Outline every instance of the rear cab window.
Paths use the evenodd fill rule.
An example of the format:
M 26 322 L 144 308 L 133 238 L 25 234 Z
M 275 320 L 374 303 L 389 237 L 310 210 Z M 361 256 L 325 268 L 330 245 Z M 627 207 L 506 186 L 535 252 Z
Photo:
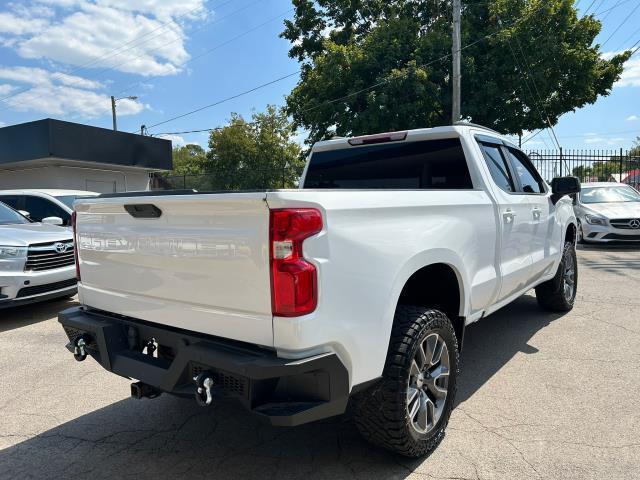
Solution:
M 304 183 L 305 189 L 474 189 L 466 158 L 459 138 L 429 140 L 397 142 L 365 146 L 348 146 L 334 150 L 314 152 L 310 159 Z

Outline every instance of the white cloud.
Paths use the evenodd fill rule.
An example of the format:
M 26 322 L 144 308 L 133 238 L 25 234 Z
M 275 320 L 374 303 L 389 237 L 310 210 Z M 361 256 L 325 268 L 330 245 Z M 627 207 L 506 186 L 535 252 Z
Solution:
M 624 64 L 624 70 L 619 80 L 614 85 L 614 87 L 640 87 L 640 57 L 633 57 Z M 614 52 L 606 52 L 601 55 L 605 59 L 610 59 L 615 55 L 624 52 L 618 51 Z
M 606 138 L 598 136 L 590 136 L 584 139 L 584 143 L 588 145 L 593 145 L 598 144 L 596 145 L 619 146 L 623 142 L 629 141 L 624 137 Z
M 183 146 L 187 144 L 187 143 L 184 138 L 184 137 L 178 135 L 170 134 L 162 134 L 157 136 L 159 137 L 157 138 L 161 138 L 172 141 L 172 146 Z
M 21 85 L 5 84 L 18 92 L 4 101 L 16 111 L 33 112 L 49 115 L 77 115 L 84 118 L 96 118 L 110 113 L 110 97 L 99 90 L 104 86 L 95 81 L 62 73 L 54 73 L 40 68 L 22 67 L 0 67 L 0 80 L 8 81 Z M 124 99 L 117 103 L 118 115 L 124 116 L 136 114 L 149 107 L 137 101 Z
M 173 75 L 181 71 L 181 65 L 190 58 L 186 48 L 185 21 L 207 18 L 208 13 L 204 0 L 32 0 L 17 5 L 8 4 L 12 11 L 0 12 L 0 32 L 3 44 L 14 49 L 22 57 L 32 59 L 44 59 L 69 65 L 80 66 L 88 65 L 94 68 L 112 68 L 119 71 L 147 76 Z M 59 15 L 53 17 L 47 13 L 53 10 Z
M 13 86 L 15 85 L 6 84 L 0 84 L 0 96 L 5 96 L 11 93 L 16 90 L 17 87 Z
M 0 33 L 14 35 L 23 35 L 31 33 L 35 33 L 46 27 L 49 22 L 45 19 L 39 19 L 25 18 L 10 12 L 0 12 Z
M 626 121 L 636 121 L 640 119 L 637 115 L 632 115 L 628 117 L 627 116 Z

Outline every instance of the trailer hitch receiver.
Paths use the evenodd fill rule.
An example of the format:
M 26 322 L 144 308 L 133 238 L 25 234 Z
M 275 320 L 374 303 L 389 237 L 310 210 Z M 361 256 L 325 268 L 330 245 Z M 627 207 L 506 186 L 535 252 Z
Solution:
M 194 382 L 196 383 L 196 387 L 195 398 L 198 405 L 203 406 L 207 406 L 211 405 L 213 398 L 212 394 L 212 390 L 214 383 L 211 372 L 202 372 L 197 376 L 193 378 Z

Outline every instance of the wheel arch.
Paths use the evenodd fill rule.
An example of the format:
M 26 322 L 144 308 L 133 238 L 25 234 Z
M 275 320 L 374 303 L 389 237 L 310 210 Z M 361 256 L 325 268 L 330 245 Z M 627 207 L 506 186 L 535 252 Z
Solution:
M 440 310 L 448 316 L 454 327 L 460 348 L 461 347 L 464 333 L 465 321 L 469 305 L 467 276 L 462 261 L 453 251 L 440 251 L 438 252 L 429 252 L 427 256 L 420 255 L 410 261 L 397 279 L 389 313 L 392 324 L 396 308 L 401 304 L 424 306 Z M 389 336 L 392 325 L 389 325 Z
M 565 229 L 564 236 L 564 240 L 563 244 L 567 242 L 568 241 L 572 241 L 570 242 L 575 243 L 577 239 L 577 228 L 576 221 L 574 218 L 573 221 L 569 221 Z

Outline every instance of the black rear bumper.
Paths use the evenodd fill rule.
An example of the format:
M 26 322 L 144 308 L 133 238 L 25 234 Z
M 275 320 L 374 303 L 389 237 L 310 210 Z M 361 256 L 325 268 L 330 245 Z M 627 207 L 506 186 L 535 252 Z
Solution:
M 345 411 L 349 395 L 348 371 L 333 352 L 298 360 L 279 359 L 273 351 L 191 332 L 94 311 L 78 306 L 59 313 L 59 321 L 63 326 L 71 344 L 82 335 L 87 344 L 86 351 L 107 370 L 124 377 L 138 380 L 160 391 L 186 396 L 195 395 L 196 387 L 194 378 L 204 371 L 210 372 L 214 381 L 214 393 L 235 397 L 251 411 L 268 418 L 273 425 L 293 426 L 340 414 Z M 146 354 L 145 345 L 153 339 L 158 347 L 156 355 Z

